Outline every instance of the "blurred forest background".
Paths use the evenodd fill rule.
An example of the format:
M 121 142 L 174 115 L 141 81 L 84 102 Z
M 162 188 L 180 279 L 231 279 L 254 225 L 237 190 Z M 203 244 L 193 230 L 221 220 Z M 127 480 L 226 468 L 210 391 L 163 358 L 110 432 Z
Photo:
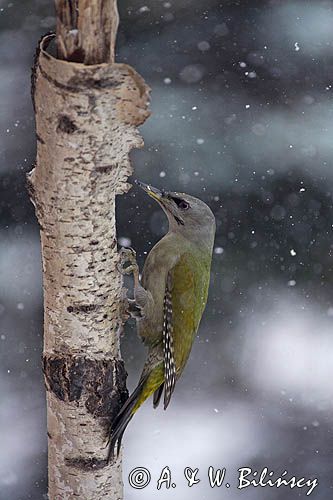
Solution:
M 333 480 L 333 383 L 333 279 L 332 275 L 333 111 L 333 1 L 246 0 L 238 1 L 195 0 L 121 0 L 117 60 L 132 63 L 152 88 L 152 116 L 142 128 L 146 148 L 133 154 L 136 178 L 167 189 L 182 190 L 203 198 L 215 212 L 218 226 L 214 254 L 209 302 L 188 366 L 167 412 L 153 410 L 150 400 L 132 421 L 125 438 L 124 480 L 126 500 L 161 498 L 206 499 L 287 500 L 305 496 L 306 491 L 274 488 L 237 490 L 237 467 L 251 466 L 260 471 L 265 465 L 278 475 L 287 470 L 293 475 L 318 478 L 320 484 L 311 496 L 325 500 L 332 496 Z M 39 35 L 55 28 L 53 0 L 0 1 L 0 356 L 0 500 L 45 499 L 47 490 L 45 402 L 41 368 L 42 336 L 42 297 L 39 234 L 35 216 L 25 188 L 25 173 L 30 170 L 35 158 L 34 120 L 30 97 L 30 68 Z M 135 188 L 118 202 L 118 235 L 120 244 L 136 247 L 142 264 L 148 251 L 166 230 L 166 221 L 160 209 Z M 146 353 L 130 324 L 122 341 L 122 349 L 129 375 L 129 388 L 135 385 Z M 143 491 L 130 488 L 126 479 L 129 471 L 138 466 L 150 468 L 153 482 Z M 208 466 L 226 467 L 231 489 L 211 489 L 206 478 Z M 164 465 L 170 466 L 177 489 L 156 491 L 156 482 Z M 200 467 L 201 484 L 187 488 L 182 471 L 186 466 Z

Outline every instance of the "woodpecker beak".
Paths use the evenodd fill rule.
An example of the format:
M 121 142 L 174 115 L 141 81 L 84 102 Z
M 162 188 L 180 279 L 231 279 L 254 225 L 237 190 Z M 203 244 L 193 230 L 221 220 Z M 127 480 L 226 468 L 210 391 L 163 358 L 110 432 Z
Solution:
M 162 190 L 162 191 L 152 186 L 137 180 L 134 180 L 134 183 L 144 190 L 149 196 L 159 203 L 168 216 L 169 215 L 177 221 L 177 224 L 181 225 L 185 224 L 181 216 L 178 212 L 177 207 L 172 199 L 169 192 Z
M 162 199 L 164 195 L 165 197 L 165 192 L 160 191 L 160 190 L 148 184 L 142 182 L 138 180 L 134 180 L 134 183 L 144 190 L 148 195 L 157 201 L 163 204 Z

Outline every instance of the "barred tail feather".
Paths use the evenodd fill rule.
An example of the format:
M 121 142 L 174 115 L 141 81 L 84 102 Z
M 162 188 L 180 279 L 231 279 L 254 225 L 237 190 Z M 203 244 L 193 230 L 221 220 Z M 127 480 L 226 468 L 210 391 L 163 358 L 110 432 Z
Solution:
M 172 291 L 171 277 L 169 272 L 167 279 L 163 310 L 164 308 L 163 327 L 163 339 L 164 361 L 164 409 L 168 408 L 176 383 L 177 375 L 174 352 L 173 333 L 173 315 L 172 296 L 171 289 Z

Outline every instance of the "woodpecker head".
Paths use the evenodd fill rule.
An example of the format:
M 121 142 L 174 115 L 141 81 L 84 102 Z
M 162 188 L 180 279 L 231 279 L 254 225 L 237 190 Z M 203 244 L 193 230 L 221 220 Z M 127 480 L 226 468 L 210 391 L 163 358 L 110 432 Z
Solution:
M 189 234 L 193 233 L 193 237 L 199 233 L 207 233 L 214 237 L 215 231 L 215 218 L 210 208 L 201 200 L 187 194 L 183 193 L 161 190 L 139 181 L 135 180 L 135 183 L 140 187 L 152 198 L 158 202 L 168 217 L 170 229 L 175 231 L 179 231 L 185 234 Z

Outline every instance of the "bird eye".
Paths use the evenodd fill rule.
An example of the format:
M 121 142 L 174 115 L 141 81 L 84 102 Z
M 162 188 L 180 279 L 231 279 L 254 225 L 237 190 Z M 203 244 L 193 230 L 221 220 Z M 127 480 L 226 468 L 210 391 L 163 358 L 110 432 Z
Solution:
M 184 211 L 189 209 L 190 205 L 190 204 L 183 199 L 181 198 L 176 197 L 172 197 L 173 202 L 174 201 L 178 208 L 179 208 Z
M 184 210 L 188 210 L 189 206 L 189 205 L 186 201 L 182 200 L 179 204 L 180 205 L 178 205 L 180 209 Z

